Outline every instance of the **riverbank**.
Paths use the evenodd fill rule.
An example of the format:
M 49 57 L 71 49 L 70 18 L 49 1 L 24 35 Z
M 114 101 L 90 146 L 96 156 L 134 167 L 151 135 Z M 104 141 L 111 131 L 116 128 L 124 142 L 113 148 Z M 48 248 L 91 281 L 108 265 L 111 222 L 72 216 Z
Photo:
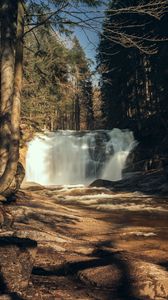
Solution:
M 168 240 L 168 197 L 164 195 L 151 195 L 136 191 L 113 191 L 106 187 L 57 187 L 45 188 L 39 185 L 26 185 L 18 193 L 15 201 L 1 206 L 0 257 L 1 274 L 0 279 L 0 299 L 31 299 L 35 300 L 44 299 L 72 299 L 126 300 L 152 299 L 168 299 L 168 254 L 167 250 Z

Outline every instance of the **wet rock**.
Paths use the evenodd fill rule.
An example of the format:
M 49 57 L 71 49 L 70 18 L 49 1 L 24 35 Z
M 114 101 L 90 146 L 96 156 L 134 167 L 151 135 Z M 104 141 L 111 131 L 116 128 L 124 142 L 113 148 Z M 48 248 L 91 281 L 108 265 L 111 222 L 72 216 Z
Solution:
M 165 185 L 167 185 L 167 181 L 164 172 L 161 170 L 156 170 L 154 171 L 129 173 L 129 177 L 125 175 L 123 179 L 118 181 L 112 181 L 100 179 L 95 180 L 95 181 L 90 184 L 91 187 L 105 187 L 117 192 L 122 191 L 133 192 L 137 191 L 149 194 L 158 194 L 162 193 L 163 187 Z
M 101 179 L 98 179 L 94 181 L 90 184 L 90 187 L 100 187 L 111 188 L 113 185 L 113 181 Z

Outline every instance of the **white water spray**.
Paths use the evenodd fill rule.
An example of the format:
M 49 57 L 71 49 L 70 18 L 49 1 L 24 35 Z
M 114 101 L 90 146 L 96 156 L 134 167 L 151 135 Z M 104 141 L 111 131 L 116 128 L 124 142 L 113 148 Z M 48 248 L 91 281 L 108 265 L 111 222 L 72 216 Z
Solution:
M 133 133 L 129 131 L 120 131 L 122 130 L 116 128 L 112 130 L 109 134 L 110 135 L 110 139 L 106 146 L 106 148 L 113 147 L 114 151 L 114 154 L 110 157 L 109 161 L 105 163 L 104 167 L 101 174 L 101 178 L 116 181 L 122 179 L 122 171 L 125 166 L 126 160 L 129 154 L 133 149 L 136 145 L 137 143 L 134 139 Z
M 111 180 L 117 180 L 121 179 L 124 166 L 128 155 L 135 145 L 134 138 L 132 132 L 126 131 L 122 131 L 118 129 L 114 129 L 111 131 L 96 131 L 86 132 L 64 131 L 58 131 L 54 133 L 37 134 L 33 140 L 29 143 L 26 160 L 26 181 L 36 182 L 45 185 L 57 185 L 88 184 L 97 178 L 101 178 Z

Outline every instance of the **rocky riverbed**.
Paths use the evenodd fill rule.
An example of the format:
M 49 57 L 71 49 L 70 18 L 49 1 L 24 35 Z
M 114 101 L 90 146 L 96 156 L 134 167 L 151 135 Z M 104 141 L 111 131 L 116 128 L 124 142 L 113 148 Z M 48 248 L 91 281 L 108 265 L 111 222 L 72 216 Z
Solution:
M 99 182 L 90 187 L 68 187 L 54 186 L 49 188 L 34 184 L 24 185 L 11 203 L 0 204 L 0 220 L 1 224 L 0 237 L 0 299 L 50 300 L 59 299 L 66 300 L 85 299 L 110 300 L 138 300 L 142 299 L 159 300 L 168 299 L 168 199 L 164 182 L 159 183 L 163 188 L 164 193 L 156 192 L 157 186 L 155 190 L 141 190 L 137 185 L 135 189 L 127 188 L 123 182 L 111 185 L 104 182 L 104 187 Z M 149 181 L 145 180 L 146 186 Z M 141 180 L 139 184 L 143 185 Z

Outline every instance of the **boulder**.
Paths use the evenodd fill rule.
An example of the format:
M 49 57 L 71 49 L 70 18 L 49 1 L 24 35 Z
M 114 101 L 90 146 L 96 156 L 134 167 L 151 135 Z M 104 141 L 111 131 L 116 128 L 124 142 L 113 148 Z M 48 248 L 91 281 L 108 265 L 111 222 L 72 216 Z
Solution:
M 20 294 L 24 294 L 29 283 L 30 278 L 36 253 L 37 249 L 37 242 L 28 238 L 20 238 L 16 236 L 1 236 L 0 241 L 0 270 L 1 270 L 0 274 L 1 292 L 0 299 L 9 299 L 6 297 L 10 296 L 9 300 L 10 299 L 23 299 Z
M 90 186 L 91 187 L 100 187 L 111 188 L 112 187 L 114 182 L 109 180 L 99 179 L 97 179 L 91 183 Z

